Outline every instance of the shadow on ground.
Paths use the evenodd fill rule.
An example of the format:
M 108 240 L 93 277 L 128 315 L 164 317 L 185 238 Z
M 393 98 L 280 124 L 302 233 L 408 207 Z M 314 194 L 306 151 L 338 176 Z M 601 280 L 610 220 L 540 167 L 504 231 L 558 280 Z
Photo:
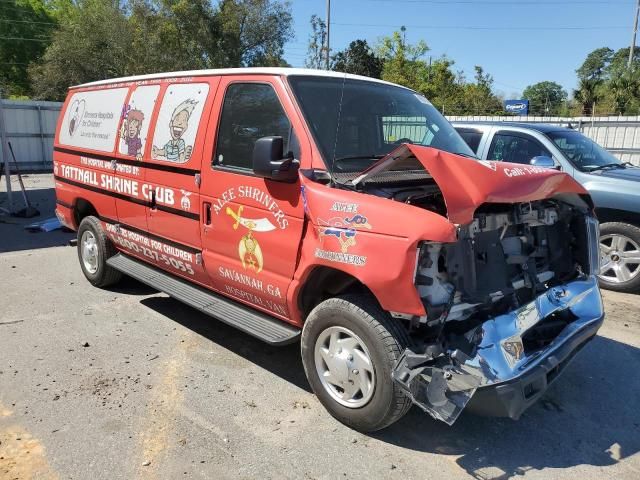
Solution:
M 271 346 L 173 299 L 168 297 L 157 297 L 142 298 L 141 303 L 146 306 L 234 353 L 244 358 L 302 389 L 312 392 L 306 379 L 301 361 L 298 343 L 281 347 Z
M 457 465 L 477 479 L 506 479 L 521 475 L 530 470 L 560 469 L 582 465 L 605 467 L 640 452 L 640 414 L 637 407 L 640 394 L 640 378 L 637 373 L 640 362 L 640 349 L 606 338 L 598 336 L 581 351 L 543 398 L 526 412 L 519 421 L 463 414 L 453 428 L 434 420 L 415 406 L 400 422 L 371 436 L 381 441 L 414 451 L 455 456 Z M 306 391 L 310 391 L 301 363 L 298 344 L 278 348 L 269 346 L 168 297 L 152 297 L 141 300 L 143 304 Z
M 40 211 L 40 215 L 29 219 L 15 217 L 8 215 L 0 215 L 0 253 L 67 245 L 69 240 L 75 237 L 75 233 L 61 230 L 57 230 L 50 232 L 27 232 L 24 227 L 32 223 L 55 217 L 55 188 L 42 188 L 40 189 L 29 189 L 27 193 L 30 203 Z M 21 193 L 18 191 L 13 193 L 14 212 L 25 206 Z M 7 208 L 8 204 L 6 192 L 0 192 L 0 207 Z

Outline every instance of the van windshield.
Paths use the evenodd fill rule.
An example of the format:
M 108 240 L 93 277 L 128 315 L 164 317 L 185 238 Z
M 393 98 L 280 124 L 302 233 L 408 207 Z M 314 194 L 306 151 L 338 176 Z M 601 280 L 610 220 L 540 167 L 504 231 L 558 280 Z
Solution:
M 337 172 L 360 172 L 402 144 L 407 143 L 428 146 L 449 152 L 474 157 L 474 153 L 449 123 L 426 98 L 410 90 L 400 87 L 361 80 L 312 76 L 290 76 L 289 81 L 308 124 L 329 170 Z
M 562 152 L 576 168 L 582 171 L 591 171 L 603 167 L 621 165 L 621 161 L 614 156 L 591 139 L 578 132 L 568 130 L 566 131 L 553 131 L 546 134 Z

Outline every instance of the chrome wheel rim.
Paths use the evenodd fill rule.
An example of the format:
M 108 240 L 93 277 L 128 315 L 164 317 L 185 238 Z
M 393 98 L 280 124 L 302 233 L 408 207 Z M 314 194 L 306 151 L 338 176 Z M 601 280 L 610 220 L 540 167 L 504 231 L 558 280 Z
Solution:
M 87 230 L 82 234 L 81 241 L 81 254 L 82 260 L 85 270 L 91 274 L 95 274 L 98 269 L 98 248 L 96 239 L 94 235 L 91 231 Z
M 326 329 L 320 334 L 315 343 L 314 354 L 316 370 L 323 387 L 332 398 L 340 404 L 349 408 L 359 408 L 367 404 L 372 398 L 375 387 L 375 371 L 368 349 L 364 343 L 357 335 L 347 328 L 334 326 Z
M 640 246 L 630 238 L 620 234 L 601 235 L 600 242 L 601 266 L 600 273 L 600 277 L 606 281 L 619 284 L 633 280 L 640 272 Z

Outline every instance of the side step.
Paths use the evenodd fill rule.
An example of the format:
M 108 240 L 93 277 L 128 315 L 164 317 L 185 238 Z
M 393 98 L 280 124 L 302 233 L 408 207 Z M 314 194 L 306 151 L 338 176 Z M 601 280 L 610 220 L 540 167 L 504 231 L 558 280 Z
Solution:
M 244 332 L 272 345 L 283 345 L 295 342 L 300 337 L 300 330 L 281 321 L 242 305 L 215 293 L 177 278 L 154 267 L 125 255 L 119 252 L 107 260 L 107 264 L 119 271 L 171 296 L 176 299 Z

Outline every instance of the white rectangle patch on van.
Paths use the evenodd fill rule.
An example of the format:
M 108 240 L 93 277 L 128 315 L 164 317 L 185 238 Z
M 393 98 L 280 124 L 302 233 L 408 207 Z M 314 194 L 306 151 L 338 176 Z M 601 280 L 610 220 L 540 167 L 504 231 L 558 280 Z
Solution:
M 117 131 L 125 99 L 129 88 L 112 89 L 74 93 L 70 99 L 62 123 L 59 136 L 60 143 L 64 145 L 94 150 L 109 153 L 113 152 L 117 136 Z

